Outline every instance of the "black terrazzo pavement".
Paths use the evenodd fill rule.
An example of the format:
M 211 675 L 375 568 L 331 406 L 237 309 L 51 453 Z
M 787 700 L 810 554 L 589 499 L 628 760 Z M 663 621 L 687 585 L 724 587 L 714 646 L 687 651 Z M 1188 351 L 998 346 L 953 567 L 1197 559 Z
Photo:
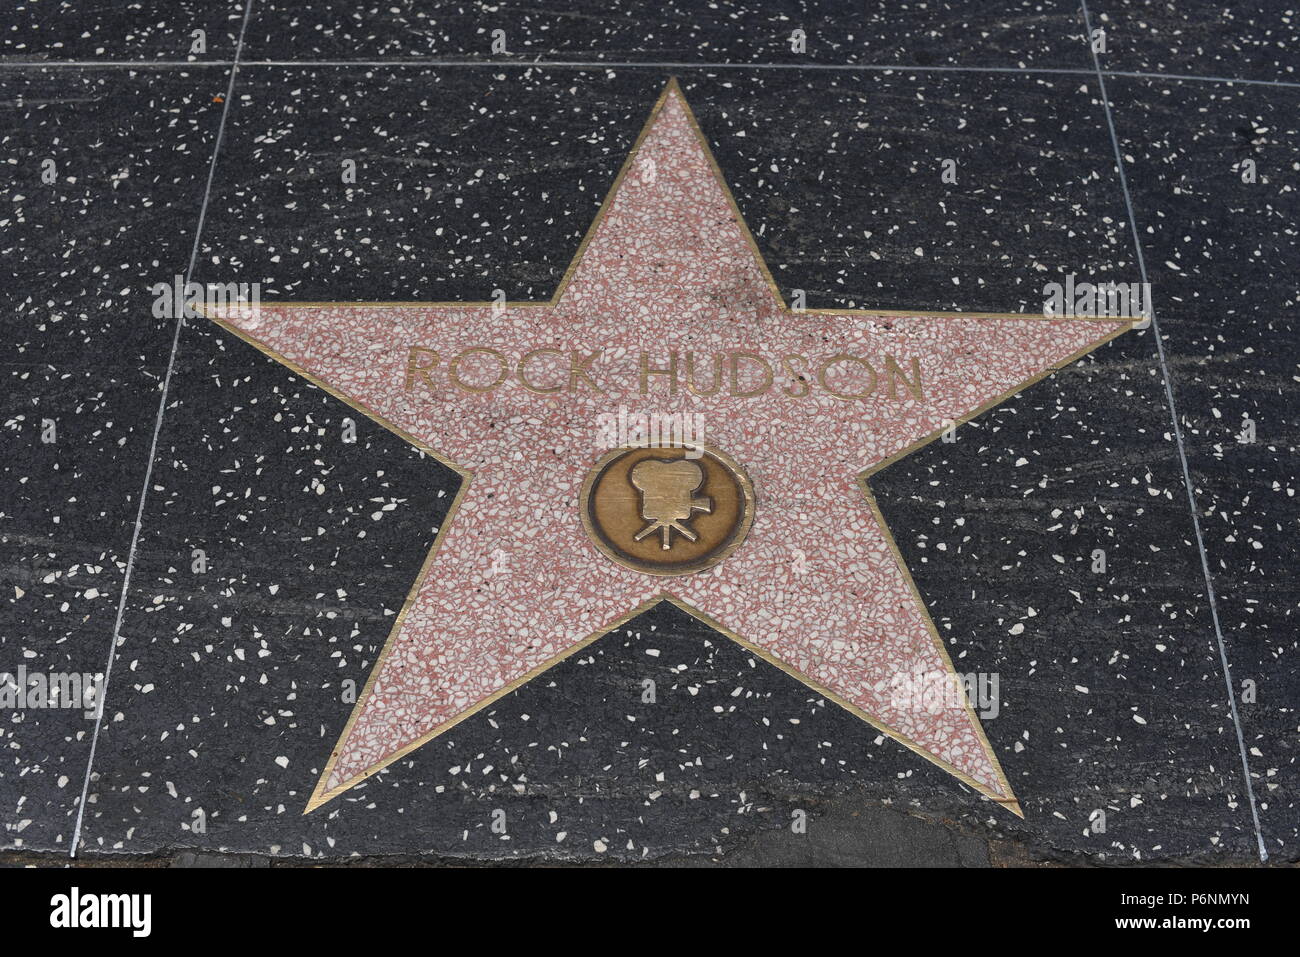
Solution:
M 103 673 L 108 656 L 170 342 L 169 326 L 151 315 L 148 284 L 187 268 L 220 112 L 211 98 L 225 90 L 219 76 L 182 71 L 142 74 L 119 70 L 0 70 L 5 178 L 0 184 L 0 321 L 3 325 L 3 452 L 0 467 L 0 671 Z M 95 723 L 80 710 L 29 708 L 0 716 L 0 803 L 6 847 L 69 847 Z M 54 183 L 43 182 L 44 161 L 53 160 Z M 47 422 L 53 424 L 52 442 L 41 441 Z
M 236 0 L 135 0 L 129 3 L 107 0 L 14 0 L 0 17 L 0 55 L 9 60 L 34 61 L 88 60 L 193 61 L 231 59 L 234 55 L 243 14 L 243 5 Z
M 1300 837 L 1296 787 L 1300 786 L 1300 680 L 1298 669 L 1297 619 L 1300 615 L 1300 471 L 1296 456 L 1300 411 L 1296 397 L 1300 361 L 1296 353 L 1300 204 L 1295 182 L 1300 166 L 1300 90 L 1122 80 L 1114 88 L 1125 151 L 1150 172 L 1135 183 L 1134 199 L 1140 220 L 1150 226 L 1143 241 L 1171 364 L 1180 371 L 1175 380 L 1221 623 L 1238 689 L 1248 680 L 1255 686 L 1255 702 L 1242 702 L 1240 715 L 1258 795 L 1261 824 L 1272 848 L 1286 854 Z
M 1289 3 L 1180 2 L 1144 3 L 1139 0 L 1088 0 L 1094 27 L 1106 31 L 1106 50 L 1100 55 L 1105 69 L 1269 81 L 1295 81 L 1300 71 L 1296 53 L 1300 48 L 1300 13 Z
M 983 724 L 1026 813 L 1023 822 L 669 605 L 648 612 L 308 817 L 300 811 L 349 713 L 344 682 L 363 685 L 457 486 L 453 474 L 279 365 L 208 323 L 188 322 L 179 339 L 82 820 L 80 855 L 226 851 L 309 858 L 427 854 L 461 859 L 720 860 L 733 863 L 895 861 L 983 864 L 983 841 L 1012 841 L 1033 858 L 1240 863 L 1297 859 L 1296 435 L 1295 266 L 1300 139 L 1294 87 L 1107 77 L 1107 87 L 1183 430 L 1220 622 L 1215 629 L 1152 330 L 1128 334 L 873 478 L 877 498 L 959 670 L 999 674 L 1002 710 Z M 677 75 L 779 285 L 807 290 L 809 305 L 1034 312 L 1043 283 L 1065 272 L 1134 281 L 1139 271 L 1106 115 L 1077 7 L 1049 3 L 907 4 L 886 15 L 847 5 L 521 9 L 464 4 L 254 5 L 241 59 L 491 58 L 488 35 L 504 20 L 511 58 L 681 63 L 680 68 L 318 65 L 240 67 L 213 170 L 194 277 L 262 283 L 264 299 L 339 300 L 546 298 L 554 288 L 668 75 Z M 226 4 L 64 10 L 33 2 L 0 30 L 6 180 L 0 186 L 7 366 L 0 499 L 0 669 L 102 671 L 109 653 L 174 327 L 151 316 L 149 285 L 187 269 L 230 69 L 186 64 L 190 29 L 207 28 L 210 61 L 233 60 L 243 9 Z M 1089 12 L 1109 33 L 1103 68 L 1279 79 L 1295 72 L 1294 17 L 1282 8 L 1224 18 L 1208 3 L 1144 9 L 1099 2 Z M 32 709 L 0 716 L 0 848 L 68 853 L 95 724 L 77 711 Z M 799 63 L 1008 67 L 1008 72 L 791 70 Z M 149 69 L 12 66 L 41 59 L 167 60 Z M 1253 680 L 1257 699 L 1230 713 L 1222 656 L 1237 686 Z M 784 42 L 793 19 L 810 34 L 805 57 Z M 864 818 L 897 838 L 877 847 L 861 835 Z M 57 421 L 58 442 L 40 443 L 41 419 Z M 940 181 L 942 159 L 957 159 L 958 183 Z M 358 183 L 340 183 L 342 160 L 357 160 Z M 808 812 L 809 835 L 790 833 L 791 814 Z M 640 703 L 643 678 L 658 684 L 658 704 Z M 356 419 L 357 443 L 340 441 L 343 417 Z M 1246 795 L 1238 722 L 1256 799 Z M 45 157 L 56 159 L 57 183 L 40 182 Z M 1256 161 L 1257 182 L 1242 183 L 1241 160 Z
M 1064 0 L 997 0 L 976 4 L 940 0 L 890 5 L 847 5 L 836 0 L 778 0 L 768 3 L 717 3 L 704 0 L 654 4 L 610 3 L 589 0 L 553 5 L 516 2 L 427 4 L 406 0 L 363 3 L 272 0 L 258 11 L 245 41 L 248 60 L 309 58 L 342 59 L 424 57 L 461 60 L 554 59 L 602 62 L 772 63 L 837 65 L 863 63 L 972 66 L 1089 65 L 1087 50 L 1073 39 L 1082 33 L 1074 6 Z M 804 52 L 795 53 L 790 39 L 797 28 L 805 33 Z M 504 52 L 494 52 L 493 40 L 504 42 Z

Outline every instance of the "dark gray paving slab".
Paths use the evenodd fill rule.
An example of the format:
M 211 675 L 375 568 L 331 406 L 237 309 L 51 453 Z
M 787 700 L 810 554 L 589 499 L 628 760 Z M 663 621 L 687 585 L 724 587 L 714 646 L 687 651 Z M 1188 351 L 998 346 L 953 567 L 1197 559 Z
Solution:
M 892 466 L 872 482 L 881 505 L 959 670 L 999 675 L 1002 710 L 985 729 L 1021 799 L 1033 844 L 1110 860 L 1145 861 L 1167 857 L 1250 860 L 1256 840 L 1185 493 L 1148 334 L 1128 334 L 958 430 L 953 444 L 934 443 Z
M 0 87 L 6 121 L 0 140 L 7 168 L 0 219 L 3 281 L 0 285 L 0 318 L 5 334 L 3 359 L 13 367 L 48 364 L 116 371 L 164 367 L 171 344 L 169 321 L 153 316 L 153 283 L 169 281 L 187 268 L 228 75 L 224 70 L 133 71 L 65 69 L 0 70 Z
M 914 73 L 818 76 L 754 73 L 742 77 L 691 73 L 684 78 L 687 95 L 697 98 L 701 126 L 716 144 L 719 161 L 779 285 L 804 288 L 809 306 L 1043 313 L 1043 283 L 1070 273 L 1126 282 L 1137 274 L 1095 79 L 1035 75 Z
M 1296 619 L 1300 609 L 1300 519 L 1296 451 L 1300 436 L 1300 401 L 1296 392 L 1297 218 L 1297 171 L 1300 167 L 1300 90 L 1126 81 L 1115 83 L 1112 96 L 1128 162 L 1128 172 L 1181 416 L 1205 539 L 1267 846 L 1272 854 L 1295 858 L 1300 824 L 1296 795 L 1300 777 Z
M 884 7 L 827 0 L 727 3 L 693 0 L 668 4 L 636 2 L 599 3 L 588 0 L 557 6 L 518 3 L 456 4 L 322 2 L 290 3 L 257 2 L 246 43 L 249 59 L 351 59 L 405 57 L 569 59 L 608 62 L 772 63 L 1039 66 L 1088 66 L 1087 51 L 1073 37 L 1082 34 L 1077 8 L 1062 0 L 996 0 L 986 3 L 941 2 Z M 804 48 L 797 53 L 790 40 L 795 29 L 804 31 Z M 493 41 L 502 40 L 505 52 L 494 52 Z
M 1 138 L 9 175 L 0 189 L 4 281 L 0 285 L 3 320 L 3 454 L 0 464 L 0 673 L 35 681 L 37 676 L 102 674 L 105 668 L 170 337 L 165 323 L 152 317 L 150 284 L 186 268 L 219 114 L 201 78 L 189 73 L 144 76 L 123 71 L 0 71 L 0 98 L 6 118 Z M 65 850 L 71 837 L 94 725 L 81 708 L 45 707 L 30 698 L 5 708 L 0 716 L 0 817 L 4 847 Z M 54 162 L 55 182 L 42 181 L 43 162 Z
M 1241 4 L 1208 0 L 1180 0 L 1176 3 L 1150 3 L 1139 0 L 1088 0 L 1094 28 L 1105 30 L 1105 51 L 1100 57 L 1106 69 L 1293 82 L 1298 81 L 1297 52 L 1300 47 L 1300 20 L 1290 3 L 1271 1 Z
M 859 804 L 843 798 L 814 817 L 812 826 L 801 834 L 785 828 L 763 831 L 728 855 L 686 857 L 668 862 L 668 866 L 759 868 L 813 867 L 982 868 L 991 866 L 989 846 L 983 841 L 917 816 L 910 816 L 877 804 Z
M 569 263 L 663 85 L 664 78 L 638 71 L 576 75 L 568 71 L 502 76 L 475 71 L 377 68 L 245 68 L 226 132 L 227 155 L 234 161 L 216 180 L 201 256 L 200 277 L 260 281 L 264 300 L 487 300 L 499 286 L 513 299 L 548 298 Z M 356 164 L 356 183 L 344 183 L 345 163 Z
M 128 4 L 111 0 L 18 0 L 9 6 L 0 22 L 0 57 L 11 60 L 138 60 L 197 61 L 233 58 L 244 6 L 237 0 L 137 0 Z

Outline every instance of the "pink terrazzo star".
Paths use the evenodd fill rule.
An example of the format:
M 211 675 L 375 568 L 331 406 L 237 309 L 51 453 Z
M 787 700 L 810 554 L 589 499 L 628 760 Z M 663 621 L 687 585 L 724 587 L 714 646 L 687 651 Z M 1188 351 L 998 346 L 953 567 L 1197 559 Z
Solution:
M 867 486 L 865 476 L 1130 328 L 1127 321 L 1046 320 L 1027 316 L 936 316 L 786 309 L 675 82 L 664 93 L 565 279 L 549 304 L 263 304 L 256 319 L 225 313 L 222 324 L 462 473 L 462 489 L 308 805 L 311 811 L 660 600 L 673 601 L 1017 814 L 1020 808 L 971 708 L 899 693 L 899 675 L 952 675 L 952 666 Z M 618 565 L 594 547 L 580 520 L 579 494 L 586 474 L 610 445 L 605 424 L 623 408 L 630 413 L 700 413 L 705 443 L 729 454 L 746 469 L 755 486 L 755 520 L 744 543 L 720 564 L 692 575 L 663 579 Z M 695 395 L 686 388 L 685 355 L 693 354 L 696 391 L 711 391 L 714 354 L 760 356 L 776 372 L 767 391 L 745 397 L 763 383 L 760 361 L 741 358 L 734 387 L 725 366 L 715 395 Z M 641 356 L 662 370 L 674 351 L 679 357 L 678 389 L 662 375 L 641 380 Z

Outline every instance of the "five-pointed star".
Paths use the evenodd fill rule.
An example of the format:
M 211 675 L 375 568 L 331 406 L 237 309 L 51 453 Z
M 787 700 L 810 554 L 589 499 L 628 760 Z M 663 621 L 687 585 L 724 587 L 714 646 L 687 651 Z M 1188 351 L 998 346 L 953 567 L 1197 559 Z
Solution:
M 253 319 L 229 311 L 217 318 L 225 327 L 460 472 L 461 489 L 306 808 L 311 811 L 659 601 L 673 602 L 1019 815 L 1019 806 L 973 711 L 966 703 L 940 708 L 897 694 L 900 673 L 952 675 L 952 665 L 869 490 L 866 476 L 1125 331 L 1130 323 L 979 315 L 922 315 L 855 310 L 793 311 L 785 306 L 675 81 L 668 85 L 550 303 L 403 303 L 265 304 Z M 619 565 L 596 549 L 580 521 L 579 497 L 585 476 L 610 444 L 604 424 L 622 408 L 632 413 L 695 412 L 702 416 L 705 443 L 732 455 L 752 478 L 756 503 L 753 525 L 744 543 L 720 564 L 691 575 L 663 579 Z M 710 392 L 713 355 L 740 352 L 769 357 L 778 374 L 768 391 L 745 398 L 750 379 L 702 397 L 657 375 L 641 380 L 639 362 L 666 369 L 671 352 L 695 357 L 695 391 Z M 881 372 L 878 381 L 849 383 L 859 358 Z M 833 356 L 851 356 L 821 378 L 817 364 Z M 883 375 L 892 359 L 903 379 Z

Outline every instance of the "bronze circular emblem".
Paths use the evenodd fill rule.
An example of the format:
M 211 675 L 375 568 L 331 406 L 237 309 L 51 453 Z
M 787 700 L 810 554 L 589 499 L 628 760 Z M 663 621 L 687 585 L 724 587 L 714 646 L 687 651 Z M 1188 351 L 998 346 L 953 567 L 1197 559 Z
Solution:
M 613 449 L 598 460 L 584 483 L 581 500 L 583 524 L 598 549 L 616 562 L 642 573 L 665 576 L 690 574 L 711 567 L 730 555 L 743 541 L 755 516 L 753 486 L 742 468 L 731 457 L 713 448 L 688 447 Z

